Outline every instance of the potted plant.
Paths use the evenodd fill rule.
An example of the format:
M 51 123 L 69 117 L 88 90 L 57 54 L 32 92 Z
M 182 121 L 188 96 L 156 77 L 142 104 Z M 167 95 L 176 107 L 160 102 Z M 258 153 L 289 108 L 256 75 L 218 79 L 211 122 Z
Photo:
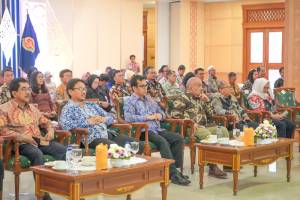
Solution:
M 112 167 L 120 167 L 125 166 L 127 161 L 129 160 L 131 156 L 131 152 L 122 147 L 117 145 L 118 144 L 111 144 L 109 149 L 108 152 L 108 158 L 110 158 L 110 162 Z
M 259 144 L 269 144 L 275 141 L 277 141 L 277 131 L 276 127 L 272 124 L 273 123 L 267 120 L 264 120 L 255 130 L 255 135 L 256 143 Z

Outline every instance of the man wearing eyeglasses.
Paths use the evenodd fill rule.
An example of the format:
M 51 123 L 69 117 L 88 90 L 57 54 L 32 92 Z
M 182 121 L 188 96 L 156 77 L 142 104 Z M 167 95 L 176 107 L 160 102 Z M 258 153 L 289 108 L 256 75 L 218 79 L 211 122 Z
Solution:
M 34 106 L 29 104 L 31 97 L 31 89 L 28 82 L 23 78 L 18 78 L 13 80 L 10 84 L 9 88 L 12 98 L 11 100 L 6 103 L 1 105 L 0 109 L 3 113 L 4 118 L 7 124 L 6 129 L 0 133 L 3 134 L 10 135 L 16 135 L 17 139 L 20 143 L 19 150 L 21 155 L 26 156 L 30 161 L 32 166 L 39 165 L 43 165 L 43 154 L 51 155 L 57 160 L 65 160 L 66 147 L 54 141 L 52 141 L 54 137 L 54 130 L 49 120 L 43 116 L 41 112 Z M 42 136 L 39 126 L 45 128 L 47 133 L 45 136 Z M 45 200 L 50 200 L 51 198 L 48 193 L 42 198 Z
M 176 162 L 170 166 L 170 178 L 174 184 L 183 185 L 187 186 L 190 182 L 187 176 L 183 175 L 176 169 L 180 167 L 183 161 L 183 147 L 184 141 L 183 137 L 176 133 L 171 132 L 161 128 L 160 123 L 166 116 L 160 107 L 152 98 L 147 96 L 147 83 L 144 77 L 139 75 L 137 75 L 132 78 L 131 82 L 131 86 L 134 92 L 131 96 L 125 99 L 124 104 L 124 110 L 125 120 L 128 122 L 146 122 L 149 127 L 149 141 L 155 144 L 158 148 L 162 157 L 169 159 L 174 159 Z M 142 134 L 141 140 L 145 140 L 145 134 Z
M 151 66 L 148 66 L 144 71 L 144 76 L 146 77 L 147 87 L 147 95 L 152 98 L 159 104 L 161 108 L 165 109 L 166 108 L 166 104 L 164 101 L 165 96 L 166 98 L 166 94 L 161 84 L 161 83 L 156 80 L 157 76 L 157 74 L 155 68 Z
M 90 148 L 96 148 L 97 145 L 101 143 L 110 145 L 111 144 L 117 144 L 124 147 L 126 143 L 133 142 L 134 139 L 125 135 L 121 135 L 116 132 L 108 130 L 107 127 L 111 125 L 114 121 L 113 116 L 108 113 L 95 103 L 89 102 L 85 102 L 87 89 L 84 82 L 80 79 L 74 79 L 70 80 L 67 85 L 67 91 L 70 98 L 67 104 L 63 107 L 62 112 L 60 118 L 60 123 L 63 129 L 68 130 L 79 128 L 88 128 L 88 143 Z M 140 143 L 139 151 L 143 153 L 143 143 Z M 84 144 L 84 141 L 81 142 Z

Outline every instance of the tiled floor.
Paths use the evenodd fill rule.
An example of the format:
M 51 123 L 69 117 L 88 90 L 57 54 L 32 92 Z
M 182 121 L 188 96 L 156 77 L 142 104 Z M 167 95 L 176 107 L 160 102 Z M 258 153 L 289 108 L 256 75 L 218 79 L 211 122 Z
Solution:
M 186 148 L 185 157 L 185 173 L 191 176 L 192 184 L 187 187 L 170 184 L 168 191 L 168 200 L 180 200 L 184 199 L 195 200 L 201 199 L 210 200 L 216 200 L 220 199 L 225 200 L 232 200 L 230 199 L 243 200 L 281 200 L 285 199 L 290 200 L 300 200 L 300 166 L 298 148 L 296 144 L 294 150 L 295 154 L 292 164 L 292 178 L 290 183 L 286 183 L 286 163 L 284 159 L 277 161 L 277 173 L 268 172 L 268 167 L 262 167 L 258 169 L 258 177 L 253 177 L 253 166 L 248 166 L 244 167 L 241 172 L 239 178 L 239 189 L 238 196 L 234 197 L 232 194 L 232 175 L 229 173 L 229 179 L 225 180 L 220 180 L 206 176 L 205 174 L 204 190 L 200 190 L 198 184 L 199 178 L 198 167 L 196 167 L 196 172 L 192 177 L 190 173 L 189 158 L 189 152 Z M 28 172 L 21 175 L 21 200 L 34 200 L 34 183 L 32 173 Z M 150 185 L 137 192 L 132 194 L 132 200 L 144 200 L 161 199 L 161 194 L 159 185 Z M 14 178 L 12 173 L 6 171 L 4 183 L 4 199 L 6 200 L 15 199 L 12 195 L 14 191 Z M 90 200 L 98 200 L 103 199 L 108 200 L 114 200 L 125 199 L 125 197 L 104 197 L 100 196 L 98 197 L 90 198 Z M 56 200 L 63 200 L 61 197 L 52 195 L 52 198 Z

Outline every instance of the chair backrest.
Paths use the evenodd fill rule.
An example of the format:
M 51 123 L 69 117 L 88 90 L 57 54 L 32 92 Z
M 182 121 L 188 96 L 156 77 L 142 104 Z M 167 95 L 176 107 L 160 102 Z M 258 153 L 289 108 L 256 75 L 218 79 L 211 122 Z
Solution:
M 114 98 L 113 100 L 113 104 L 114 104 L 117 115 L 117 118 L 119 122 L 124 122 L 124 111 L 123 106 L 124 108 L 124 102 L 125 98 L 129 98 L 127 97 L 117 97 L 119 98 Z
M 242 102 L 242 106 L 247 109 L 250 110 L 251 110 L 251 109 L 248 99 L 249 94 L 242 93 L 241 96 Z
M 283 107 L 291 107 L 296 106 L 295 89 L 296 88 L 275 88 L 274 91 L 275 102 L 278 106 Z

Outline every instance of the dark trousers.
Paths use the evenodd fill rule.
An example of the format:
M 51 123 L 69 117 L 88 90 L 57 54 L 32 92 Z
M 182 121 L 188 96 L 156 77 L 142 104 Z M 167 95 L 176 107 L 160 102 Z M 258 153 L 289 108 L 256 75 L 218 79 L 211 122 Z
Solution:
M 30 144 L 23 144 L 19 146 L 19 150 L 21 155 L 25 156 L 31 161 L 31 165 L 33 166 L 38 165 L 43 165 L 44 163 L 42 156 L 45 154 L 53 156 L 56 160 L 65 160 L 66 152 L 66 147 L 54 141 L 51 141 L 48 146 L 41 146 L 37 147 Z
M 1 193 L 3 189 L 3 185 L 4 173 L 4 168 L 2 160 L 0 160 L 0 193 Z M 0 198 L 1 200 L 1 196 Z
M 245 125 L 254 129 L 256 129 L 258 127 L 258 123 L 253 121 L 245 121 L 247 122 L 243 121 L 239 121 L 236 125 L 236 128 L 241 130 L 242 132 Z
M 293 122 L 287 119 L 282 119 L 284 120 L 273 120 L 273 122 L 275 125 L 277 130 L 278 136 L 279 137 L 287 138 L 291 138 L 295 130 L 296 126 Z
M 124 147 L 126 143 L 134 142 L 137 141 L 133 138 L 126 135 L 115 133 L 117 132 L 108 132 L 108 139 L 104 138 L 98 138 L 93 140 L 89 145 L 89 147 L 94 149 L 98 145 L 102 143 L 103 144 L 111 145 L 112 144 L 116 144 L 120 146 Z M 144 142 L 139 142 L 139 152 L 137 153 L 142 153 L 144 150 Z
M 181 167 L 183 162 L 183 148 L 184 140 L 182 136 L 177 133 L 172 132 L 168 131 L 162 131 L 157 134 L 151 131 L 149 131 L 149 141 L 155 144 L 160 152 L 162 158 L 170 159 L 174 159 L 175 160 L 175 164 L 171 164 L 170 167 L 170 175 L 177 173 L 177 168 Z M 145 134 L 142 134 L 142 136 L 141 140 L 145 140 Z

